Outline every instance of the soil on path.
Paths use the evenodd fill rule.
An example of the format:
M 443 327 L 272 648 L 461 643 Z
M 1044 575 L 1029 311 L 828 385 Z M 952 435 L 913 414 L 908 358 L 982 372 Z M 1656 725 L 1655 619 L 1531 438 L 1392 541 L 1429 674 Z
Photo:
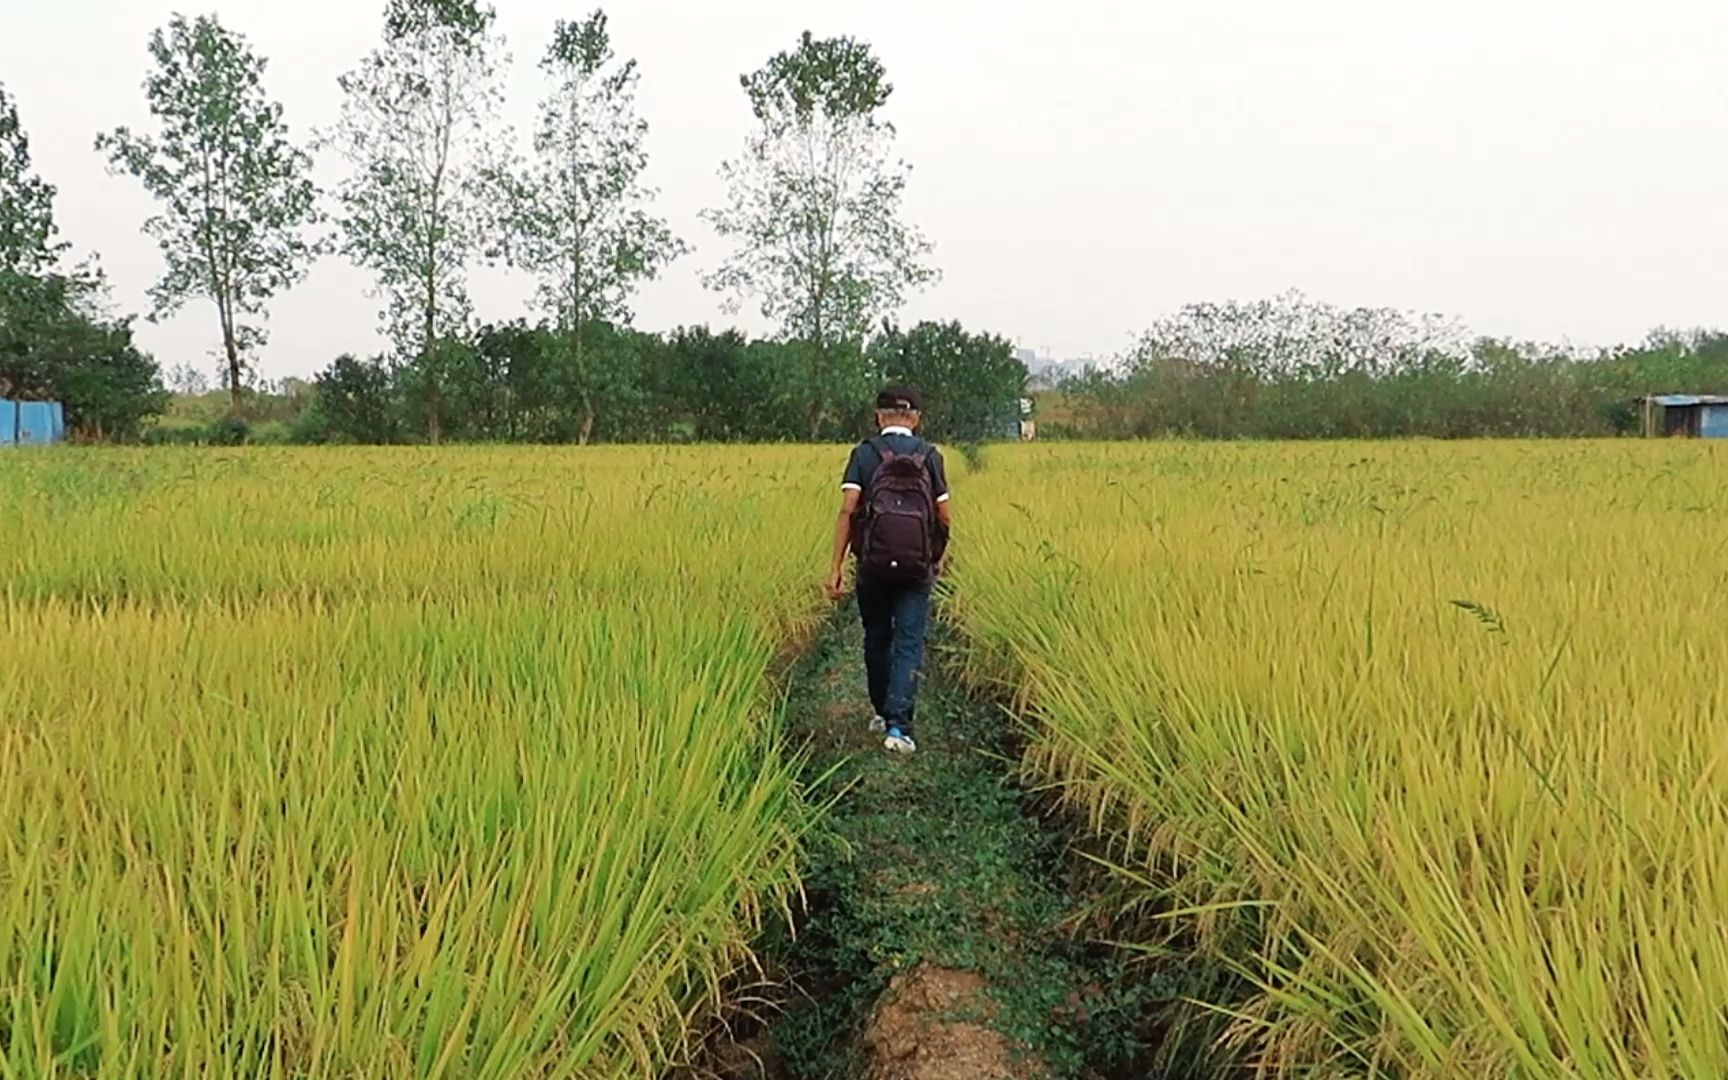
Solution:
M 1013 729 L 1009 718 L 964 696 L 943 673 L 944 642 L 936 640 L 920 691 L 916 755 L 889 755 L 870 731 L 856 615 L 848 606 L 816 639 L 793 673 L 786 718 L 792 746 L 804 748 L 810 797 L 836 800 L 808 845 L 805 907 L 795 932 L 764 942 L 763 953 L 790 990 L 782 1011 L 735 1056 L 731 1076 L 884 1080 L 1032 1080 L 1043 1077 L 1147 1076 L 1136 1064 L 1156 981 L 1129 975 L 1126 954 L 1092 940 L 1098 932 L 1061 830 L 1013 780 Z

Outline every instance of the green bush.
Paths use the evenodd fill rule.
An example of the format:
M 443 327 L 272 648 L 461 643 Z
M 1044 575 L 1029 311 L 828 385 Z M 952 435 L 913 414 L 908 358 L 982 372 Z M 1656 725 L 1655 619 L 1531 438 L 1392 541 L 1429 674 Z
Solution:
M 141 436 L 143 444 L 149 446 L 180 446 L 203 445 L 209 441 L 209 428 L 204 425 L 180 423 L 158 423 L 145 429 Z
M 227 417 L 211 426 L 208 431 L 208 441 L 211 445 L 224 446 L 241 446 L 251 441 L 251 427 L 247 422 L 236 417 Z

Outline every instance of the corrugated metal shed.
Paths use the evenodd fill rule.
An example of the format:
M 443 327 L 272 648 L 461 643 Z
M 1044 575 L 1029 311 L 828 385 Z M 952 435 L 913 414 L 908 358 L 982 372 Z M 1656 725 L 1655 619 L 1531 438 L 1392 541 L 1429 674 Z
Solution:
M 62 441 L 66 434 L 64 408 L 60 402 L 0 400 L 0 447 L 23 445 L 44 445 Z
M 1728 438 L 1728 395 L 1704 394 L 1660 394 L 1638 398 L 1642 415 L 1642 431 L 1645 436 L 1711 438 Z

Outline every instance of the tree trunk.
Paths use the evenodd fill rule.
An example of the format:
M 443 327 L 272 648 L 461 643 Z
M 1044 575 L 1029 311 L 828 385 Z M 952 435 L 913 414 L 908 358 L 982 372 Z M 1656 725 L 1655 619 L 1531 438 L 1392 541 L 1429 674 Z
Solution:
M 421 377 L 427 381 L 427 395 L 426 399 L 428 439 L 433 446 L 441 442 L 441 428 L 440 405 L 441 391 L 437 383 L 438 374 L 434 360 L 434 351 L 436 343 L 436 303 L 435 274 L 428 273 L 426 279 L 426 304 L 424 312 L 423 344 L 421 358 L 422 370 Z
M 823 397 L 829 381 L 827 368 L 825 347 L 819 337 L 812 345 L 810 396 L 807 408 L 808 430 L 808 440 L 812 442 L 818 441 L 826 411 Z
M 577 374 L 581 384 L 580 396 L 582 413 L 578 434 L 578 445 L 587 446 L 591 439 L 596 420 L 596 412 L 593 399 L 592 382 L 586 367 L 582 336 L 582 319 L 579 305 L 573 310 L 570 331 Z
M 241 414 L 243 402 L 242 368 L 231 317 L 225 314 L 222 320 L 223 340 L 227 366 L 227 380 L 231 401 L 231 415 L 237 417 Z
M 826 339 L 824 320 L 825 278 L 818 285 L 814 298 L 813 324 L 811 397 L 809 405 L 809 441 L 814 442 L 818 440 L 824 411 L 823 395 L 828 385 Z
M 435 281 L 429 274 L 426 283 L 426 304 L 423 315 L 422 361 L 429 364 L 436 339 L 436 318 L 437 314 Z
M 591 439 L 596 420 L 596 413 L 590 379 L 585 364 L 581 339 L 580 323 L 576 323 L 576 327 L 572 332 L 577 376 L 580 381 L 581 420 L 578 433 L 578 445 L 587 446 Z
M 441 441 L 440 395 L 435 391 L 428 395 L 426 409 L 427 426 L 429 442 L 433 445 L 438 445 Z

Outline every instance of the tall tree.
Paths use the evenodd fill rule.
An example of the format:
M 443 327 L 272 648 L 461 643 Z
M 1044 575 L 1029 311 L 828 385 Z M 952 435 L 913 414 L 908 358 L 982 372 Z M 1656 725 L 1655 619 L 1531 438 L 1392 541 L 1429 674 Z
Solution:
M 85 265 L 67 274 L 52 269 L 34 275 L 0 267 L 0 398 L 40 398 L 64 402 L 70 427 L 80 435 L 101 438 L 128 438 L 136 435 L 144 418 L 162 412 L 167 400 L 156 362 L 133 345 L 130 320 L 106 316 L 101 299 L 105 285 L 99 271 Z
M 386 12 L 384 42 L 339 81 L 345 97 L 340 120 L 331 140 L 356 169 L 339 190 L 344 251 L 375 274 L 386 307 L 380 313 L 400 359 L 425 368 L 428 434 L 436 442 L 441 436 L 438 342 L 465 329 L 471 311 L 466 288 L 466 266 L 483 251 L 489 214 L 487 181 L 496 171 L 493 137 L 501 92 L 493 38 L 494 10 L 467 0 L 390 0 Z
M 172 314 L 192 298 L 209 298 L 217 310 L 232 408 L 239 411 L 251 355 L 265 338 L 261 323 L 270 298 L 301 280 L 318 247 L 307 231 L 320 220 L 308 155 L 290 141 L 280 105 L 268 97 L 261 82 L 268 62 L 210 15 L 189 21 L 177 14 L 151 36 L 148 49 L 156 66 L 143 85 L 150 109 L 161 125 L 153 136 L 122 127 L 97 138 L 97 149 L 108 154 L 113 171 L 134 174 L 163 208 L 145 223 L 145 231 L 157 240 L 166 262 L 166 273 L 151 291 L 154 319 Z
M 62 338 L 68 289 L 46 277 L 53 268 L 62 247 L 54 241 L 56 230 L 53 215 L 54 188 L 35 174 L 28 140 L 15 103 L 0 85 L 0 397 L 44 394 L 50 382 L 47 342 Z
M 931 247 L 918 231 L 902 220 L 901 203 L 909 168 L 893 155 L 894 128 L 880 115 L 892 92 L 883 66 L 866 44 L 847 37 L 817 40 L 806 31 L 795 51 L 779 53 L 741 81 L 758 124 L 742 156 L 721 167 L 729 189 L 728 204 L 704 215 L 720 235 L 735 242 L 735 250 L 707 280 L 709 287 L 731 294 L 734 307 L 744 295 L 758 298 L 763 315 L 778 322 L 787 336 L 809 343 L 815 366 L 808 384 L 816 388 L 832 382 L 826 369 L 835 342 L 860 341 L 873 321 L 899 307 L 908 293 L 932 281 L 936 273 L 923 262 Z M 811 436 L 819 430 L 832 405 L 815 397 L 807 405 Z
M 133 346 L 129 320 L 113 320 L 104 309 L 105 281 L 94 259 L 67 270 L 60 263 L 68 245 L 57 242 L 53 210 L 54 188 L 35 174 L 28 144 L 15 104 L 0 86 L 0 398 L 45 398 L 64 402 L 70 427 L 80 435 L 116 437 L 135 436 L 145 418 L 162 410 L 166 401 L 155 362 Z
M 638 282 L 653 278 L 664 264 L 688 249 L 672 235 L 664 220 L 647 212 L 655 193 L 644 185 L 646 122 L 635 113 L 636 61 L 616 59 L 605 12 L 597 10 L 582 22 L 559 21 L 540 67 L 554 85 L 541 104 L 532 165 L 510 183 L 509 261 L 538 275 L 540 303 L 560 329 L 582 413 L 579 441 L 588 442 L 594 428 L 600 379 L 584 346 L 589 321 L 629 322 L 628 298 Z
M 4 86 L 0 84 L 0 271 L 31 275 L 43 273 L 55 264 L 64 246 L 55 242 L 56 228 L 53 217 L 54 188 L 35 174 L 27 136 L 23 129 L 16 106 Z

